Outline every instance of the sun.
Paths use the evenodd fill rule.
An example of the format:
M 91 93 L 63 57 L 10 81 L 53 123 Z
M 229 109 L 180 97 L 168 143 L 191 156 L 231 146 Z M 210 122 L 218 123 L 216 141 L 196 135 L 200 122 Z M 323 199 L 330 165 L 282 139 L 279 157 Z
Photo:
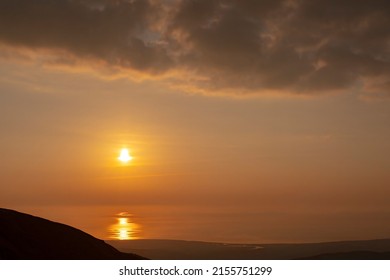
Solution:
M 126 163 L 132 160 L 134 158 L 129 154 L 129 150 L 125 148 L 123 148 L 122 150 L 121 148 L 120 154 L 118 158 L 118 160 L 124 163 Z

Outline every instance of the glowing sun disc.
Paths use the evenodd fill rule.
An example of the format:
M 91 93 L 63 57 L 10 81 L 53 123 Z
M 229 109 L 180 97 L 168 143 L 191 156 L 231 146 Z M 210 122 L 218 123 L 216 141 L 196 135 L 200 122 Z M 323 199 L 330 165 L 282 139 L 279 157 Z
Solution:
M 129 153 L 128 149 L 125 149 L 125 148 L 121 150 L 120 155 L 118 158 L 121 162 L 126 163 L 132 160 L 133 159 L 129 154 Z

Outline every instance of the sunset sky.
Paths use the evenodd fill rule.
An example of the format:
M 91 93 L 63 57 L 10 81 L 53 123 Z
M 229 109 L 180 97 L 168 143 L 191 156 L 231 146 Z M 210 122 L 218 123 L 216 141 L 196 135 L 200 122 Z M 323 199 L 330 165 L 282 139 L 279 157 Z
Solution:
M 390 238 L 390 2 L 386 0 L 306 0 L 222 1 L 40 0 L 0 0 L 0 207 L 9 208 L 72 225 L 102 239 L 110 238 L 110 230 L 121 212 L 138 226 L 132 237 L 235 242 L 309 242 L 360 239 Z M 117 159 L 122 148 L 127 148 L 133 159 L 126 164 Z

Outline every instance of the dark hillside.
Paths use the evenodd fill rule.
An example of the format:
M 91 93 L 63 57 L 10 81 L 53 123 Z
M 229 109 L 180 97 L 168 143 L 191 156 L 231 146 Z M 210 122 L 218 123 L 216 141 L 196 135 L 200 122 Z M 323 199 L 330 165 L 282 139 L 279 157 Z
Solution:
M 59 260 L 82 260 L 86 259 L 97 260 L 130 259 L 144 259 L 137 255 L 129 253 L 123 253 L 102 241 L 78 229 L 69 226 L 26 214 L 21 213 L 11 210 L 0 208 L 0 259 L 24 259 L 29 260 L 36 259 Z

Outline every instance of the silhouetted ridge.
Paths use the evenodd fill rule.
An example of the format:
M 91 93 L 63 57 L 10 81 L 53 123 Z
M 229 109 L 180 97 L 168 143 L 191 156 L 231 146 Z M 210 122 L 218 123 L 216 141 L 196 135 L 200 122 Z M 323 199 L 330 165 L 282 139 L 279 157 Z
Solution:
M 56 260 L 61 259 L 68 260 L 78 260 L 87 259 L 96 260 L 100 259 L 104 260 L 119 259 L 143 259 L 143 257 L 129 253 L 123 253 L 102 241 L 82 231 L 64 224 L 54 222 L 41 218 L 11 210 L 0 208 L 0 259 L 41 259 Z
M 209 242 L 192 241 L 174 240 L 154 240 L 141 239 L 137 240 L 111 240 L 106 242 L 123 252 L 129 252 L 136 253 L 151 259 L 172 260 L 176 259 L 197 260 L 227 260 L 231 259 L 248 260 L 281 260 L 304 259 L 370 259 L 374 260 L 379 259 L 390 259 L 390 239 L 342 241 L 314 243 L 276 244 L 236 244 Z
M 351 252 L 344 252 L 334 253 L 322 254 L 306 258 L 303 259 L 307 260 L 390 260 L 390 252 L 383 252 L 361 251 L 353 251 Z

